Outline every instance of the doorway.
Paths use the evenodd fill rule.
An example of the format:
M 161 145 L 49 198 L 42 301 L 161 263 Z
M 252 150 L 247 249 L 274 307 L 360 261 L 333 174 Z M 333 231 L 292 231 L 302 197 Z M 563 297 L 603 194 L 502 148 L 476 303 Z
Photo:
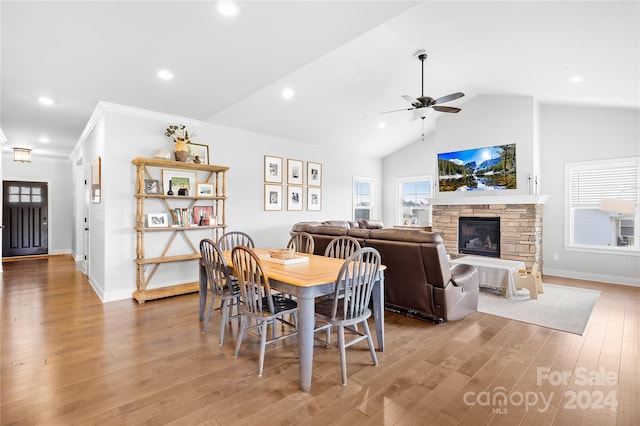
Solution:
M 48 183 L 42 182 L 3 181 L 3 238 L 2 257 L 8 257 L 48 254 Z

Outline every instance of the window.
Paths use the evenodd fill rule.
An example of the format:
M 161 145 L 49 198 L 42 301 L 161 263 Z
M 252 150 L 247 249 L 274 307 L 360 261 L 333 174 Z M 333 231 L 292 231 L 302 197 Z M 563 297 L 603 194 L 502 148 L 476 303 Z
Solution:
M 432 176 L 420 176 L 416 177 L 402 178 L 397 179 L 398 185 L 397 199 L 398 211 L 396 219 L 396 223 L 400 225 L 406 225 L 429 226 L 431 223 L 431 209 L 428 200 L 431 198 Z
M 356 221 L 362 219 L 374 219 L 375 199 L 374 195 L 375 193 L 374 188 L 375 180 L 370 178 L 353 177 L 353 219 Z
M 639 214 L 638 203 L 640 188 L 640 157 L 625 158 L 574 163 L 568 163 L 565 167 L 566 186 L 569 196 L 567 200 L 567 225 L 565 229 L 565 242 L 567 247 L 591 250 L 615 250 L 621 252 L 639 252 L 639 246 Z M 624 213 L 600 210 L 602 199 L 624 200 L 627 204 L 635 204 L 635 207 Z

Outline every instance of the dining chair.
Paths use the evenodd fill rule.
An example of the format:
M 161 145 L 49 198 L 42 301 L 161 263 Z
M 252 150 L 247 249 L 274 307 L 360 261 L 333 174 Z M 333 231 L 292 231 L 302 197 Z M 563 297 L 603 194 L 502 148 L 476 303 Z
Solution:
M 297 252 L 302 253 L 313 254 L 314 250 L 314 242 L 313 238 L 310 233 L 304 232 L 291 232 L 291 238 L 287 244 L 287 248 L 293 248 Z
M 242 245 L 250 248 L 254 248 L 255 246 L 254 242 L 250 235 L 246 233 L 238 231 L 234 231 L 230 232 L 227 232 L 221 236 L 217 243 L 218 248 L 222 251 L 232 250 L 234 247 Z
M 343 385 L 347 385 L 346 348 L 351 346 L 363 340 L 367 340 L 373 363 L 377 367 L 378 362 L 369 326 L 367 320 L 372 314 L 369 308 L 369 303 L 381 262 L 380 253 L 375 249 L 368 246 L 359 250 L 345 260 L 338 274 L 336 281 L 332 298 L 319 301 L 315 305 L 316 319 L 325 323 L 316 328 L 315 332 L 326 330 L 328 332 L 333 325 L 337 328 L 338 338 L 338 347 L 340 354 L 342 381 Z M 345 331 L 354 337 L 347 342 L 345 338 Z M 362 324 L 363 329 L 361 333 L 357 327 L 358 324 Z
M 346 259 L 356 252 L 361 249 L 361 245 L 355 238 L 348 236 L 340 236 L 330 241 L 325 250 L 324 256 L 329 257 L 335 258 Z
M 241 317 L 240 300 L 241 292 L 236 280 L 230 274 L 225 260 L 221 252 L 213 241 L 209 239 L 202 239 L 200 242 L 200 248 L 201 260 L 205 269 L 208 283 L 212 298 L 208 313 L 206 317 L 202 333 L 206 333 L 212 312 L 217 301 L 221 302 L 219 309 L 222 314 L 221 326 L 219 344 L 223 345 L 226 326 L 227 322 Z M 232 313 L 235 305 L 236 313 Z
M 237 358 L 242 342 L 245 333 L 252 335 L 260 340 L 260 346 L 258 376 L 262 377 L 266 344 L 273 343 L 297 335 L 297 302 L 278 295 L 272 294 L 269 280 L 257 255 L 251 250 L 243 246 L 237 246 L 232 251 L 232 257 L 233 267 L 237 277 L 241 292 L 243 302 L 242 309 L 241 325 L 235 349 L 234 356 Z M 286 332 L 283 330 L 281 335 L 277 337 L 275 324 L 279 322 L 294 330 Z M 285 315 L 292 315 L 293 323 L 284 319 Z M 250 325 L 250 320 L 255 321 L 255 325 Z M 267 335 L 270 328 L 271 336 Z

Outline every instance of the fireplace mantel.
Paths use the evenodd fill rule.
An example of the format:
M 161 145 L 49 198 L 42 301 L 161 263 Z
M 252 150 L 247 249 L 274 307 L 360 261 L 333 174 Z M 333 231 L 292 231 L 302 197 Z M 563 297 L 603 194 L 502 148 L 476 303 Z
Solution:
M 433 205 L 493 205 L 500 204 L 504 205 L 523 204 L 545 204 L 550 197 L 549 195 L 515 195 L 495 196 L 497 195 L 483 196 L 478 195 L 474 196 L 461 196 L 448 198 L 437 198 L 429 199 L 429 203 Z

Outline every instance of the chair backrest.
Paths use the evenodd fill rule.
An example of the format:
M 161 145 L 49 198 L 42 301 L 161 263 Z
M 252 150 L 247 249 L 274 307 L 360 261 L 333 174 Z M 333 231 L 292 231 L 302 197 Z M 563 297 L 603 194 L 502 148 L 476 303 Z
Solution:
M 217 246 L 211 239 L 204 239 L 200 241 L 200 252 L 203 265 L 204 265 L 207 277 L 212 293 L 219 296 L 222 296 L 226 286 L 229 291 L 233 292 L 233 288 L 232 281 L 230 277 L 229 270 L 225 260 Z
M 231 250 L 237 246 L 243 246 L 251 248 L 255 247 L 254 241 L 252 239 L 249 235 L 243 232 L 238 231 L 226 232 L 218 241 L 217 244 L 218 248 L 222 251 Z
M 361 249 L 361 245 L 355 238 L 348 236 L 342 236 L 333 239 L 326 248 L 324 255 L 327 257 L 346 259 L 356 252 Z
M 343 320 L 353 319 L 365 315 L 368 311 L 369 302 L 381 263 L 381 258 L 379 252 L 375 249 L 371 247 L 366 247 L 359 250 L 348 258 L 344 262 L 337 276 L 333 298 L 332 319 Z
M 258 316 L 262 316 L 263 312 L 275 312 L 268 278 L 264 272 L 263 266 L 256 254 L 245 246 L 238 246 L 233 248 L 232 255 L 233 268 L 241 290 L 244 310 L 251 315 Z M 263 306 L 265 298 L 269 306 Z
M 293 248 L 297 252 L 311 254 L 313 254 L 314 250 L 314 241 L 312 235 L 306 232 L 291 232 L 291 237 L 287 245 L 287 248 Z

